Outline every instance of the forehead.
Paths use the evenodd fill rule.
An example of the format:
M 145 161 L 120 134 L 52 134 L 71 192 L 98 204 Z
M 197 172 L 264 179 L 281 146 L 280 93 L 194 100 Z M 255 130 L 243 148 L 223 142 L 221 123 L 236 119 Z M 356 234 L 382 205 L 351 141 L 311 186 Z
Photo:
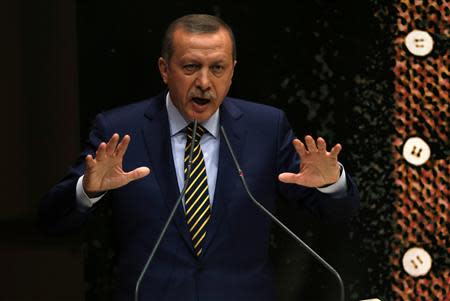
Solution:
M 216 32 L 210 33 L 194 33 L 188 32 L 180 28 L 174 31 L 173 36 L 173 55 L 178 57 L 190 54 L 221 54 L 227 56 L 232 57 L 232 42 L 229 32 L 222 28 Z

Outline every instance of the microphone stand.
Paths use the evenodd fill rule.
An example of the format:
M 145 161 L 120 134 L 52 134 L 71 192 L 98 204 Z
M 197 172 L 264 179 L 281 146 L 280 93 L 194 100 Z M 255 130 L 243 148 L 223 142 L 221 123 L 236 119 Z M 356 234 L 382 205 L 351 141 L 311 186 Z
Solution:
M 286 232 L 305 249 L 334 275 L 335 275 L 339 283 L 340 287 L 340 300 L 345 301 L 344 286 L 343 282 L 338 272 L 320 256 L 294 233 L 277 218 L 268 210 L 260 203 L 256 200 L 250 191 L 247 185 L 244 175 L 243 171 L 241 169 L 233 150 L 226 134 L 225 129 L 221 125 L 221 131 L 231 155 L 237 170 L 246 192 L 255 205 L 267 215 L 279 226 Z
M 140 285 L 145 274 L 150 264 L 153 259 L 156 252 L 166 232 L 169 225 L 173 219 L 174 215 L 184 196 L 187 188 L 190 183 L 191 178 L 191 174 L 192 160 L 196 134 L 197 130 L 197 124 L 198 124 L 197 120 L 194 120 L 193 131 L 192 137 L 193 137 L 190 149 L 187 170 L 187 176 L 184 182 L 184 185 L 182 190 L 172 209 L 172 210 L 159 236 L 157 241 L 152 250 L 140 275 L 136 284 L 135 291 L 134 300 L 137 301 L 139 300 L 139 291 Z

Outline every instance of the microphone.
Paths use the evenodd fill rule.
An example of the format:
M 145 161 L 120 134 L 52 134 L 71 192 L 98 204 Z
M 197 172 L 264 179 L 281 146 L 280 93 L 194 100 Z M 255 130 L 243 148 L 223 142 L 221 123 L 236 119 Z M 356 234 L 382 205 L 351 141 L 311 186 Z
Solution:
M 268 210 L 260 203 L 256 200 L 250 191 L 247 185 L 244 175 L 243 171 L 241 169 L 233 150 L 226 134 L 225 129 L 221 125 L 221 131 L 233 160 L 237 171 L 246 192 L 249 197 L 258 208 L 263 211 L 266 215 L 286 232 L 315 258 L 329 271 L 336 276 L 340 286 L 340 300 L 343 301 L 345 300 L 344 287 L 343 282 L 338 272 L 320 256 L 294 233 L 277 218 Z
M 139 300 L 139 291 L 140 285 L 145 274 L 150 264 L 153 259 L 156 252 L 166 232 L 169 225 L 170 224 L 181 201 L 185 195 L 187 187 L 190 183 L 191 179 L 191 171 L 193 155 L 195 141 L 194 137 L 196 137 L 197 127 L 198 122 L 195 118 L 194 122 L 192 138 L 193 136 L 193 142 L 191 143 L 189 155 L 188 159 L 187 172 L 187 176 L 185 179 L 183 188 L 178 198 L 175 203 L 169 216 L 158 238 L 156 243 L 153 248 L 136 283 L 134 300 L 137 301 Z

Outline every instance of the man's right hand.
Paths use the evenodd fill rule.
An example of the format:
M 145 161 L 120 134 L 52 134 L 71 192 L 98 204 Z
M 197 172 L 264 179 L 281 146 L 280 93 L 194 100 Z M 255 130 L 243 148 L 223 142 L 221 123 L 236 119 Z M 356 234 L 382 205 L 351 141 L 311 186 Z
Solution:
M 139 167 L 129 172 L 125 172 L 122 167 L 123 158 L 130 141 L 130 135 L 125 135 L 119 144 L 119 136 L 116 132 L 107 143 L 102 142 L 97 149 L 95 159 L 94 159 L 92 155 L 87 155 L 85 161 L 86 165 L 86 169 L 83 180 L 83 188 L 86 194 L 91 198 L 96 197 L 109 190 L 121 187 L 132 181 L 145 177 L 150 173 L 150 169 L 147 167 Z

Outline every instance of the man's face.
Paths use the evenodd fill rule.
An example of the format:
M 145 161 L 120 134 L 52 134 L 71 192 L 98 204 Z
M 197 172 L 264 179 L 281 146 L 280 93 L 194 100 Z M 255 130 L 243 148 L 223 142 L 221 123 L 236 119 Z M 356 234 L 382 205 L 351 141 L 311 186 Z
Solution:
M 200 122 L 205 121 L 211 117 L 223 101 L 228 92 L 231 85 L 235 62 L 232 55 L 232 42 L 227 30 L 221 29 L 215 33 L 199 34 L 189 33 L 181 29 L 177 29 L 173 34 L 173 53 L 168 63 L 163 58 L 159 58 L 159 69 L 164 82 L 168 85 L 169 93 L 174 104 L 183 116 L 190 120 L 196 119 Z

